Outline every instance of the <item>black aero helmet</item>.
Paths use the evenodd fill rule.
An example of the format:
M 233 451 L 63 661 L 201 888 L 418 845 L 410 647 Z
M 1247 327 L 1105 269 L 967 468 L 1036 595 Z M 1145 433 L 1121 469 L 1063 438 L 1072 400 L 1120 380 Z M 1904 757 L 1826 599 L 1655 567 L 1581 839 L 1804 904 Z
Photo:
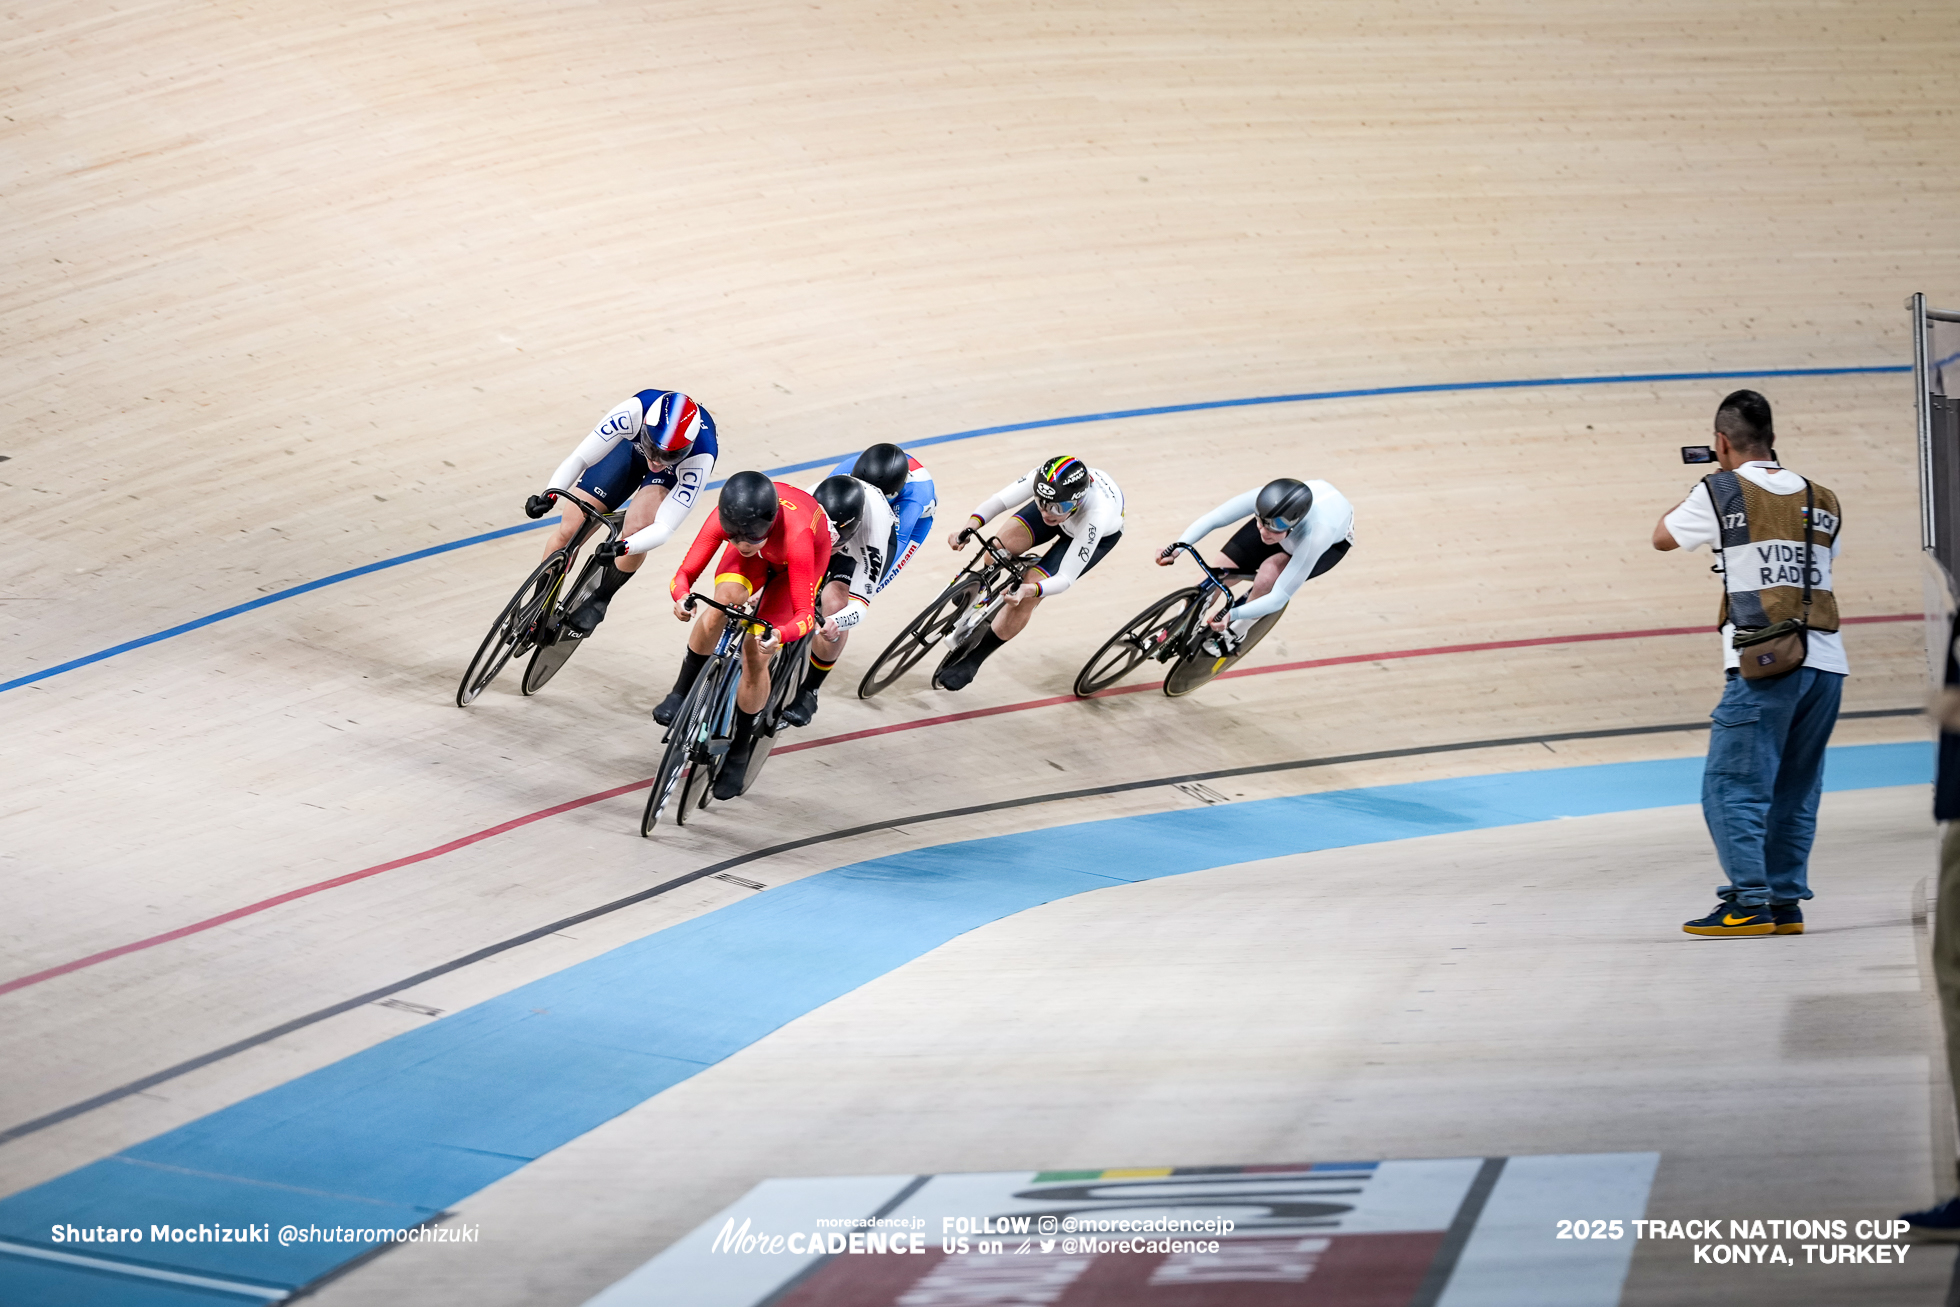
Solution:
M 1289 533 L 1303 521 L 1311 509 L 1314 496 L 1310 488 L 1302 482 L 1291 478 L 1279 478 L 1270 482 L 1257 493 L 1255 512 L 1261 524 L 1272 530 Z
M 1090 483 L 1090 471 L 1080 459 L 1069 456 L 1059 456 L 1044 463 L 1037 471 L 1034 488 L 1037 503 L 1042 506 L 1067 507 L 1072 509 Z
M 855 529 L 862 518 L 865 507 L 865 484 L 854 477 L 839 474 L 829 477 L 818 485 L 813 493 L 815 498 L 840 536 L 848 536 Z
M 892 443 L 878 443 L 867 448 L 859 456 L 852 470 L 852 476 L 875 487 L 888 499 L 895 497 L 903 490 L 910 473 L 910 459 L 903 449 Z
M 718 509 L 719 523 L 725 535 L 732 539 L 754 543 L 765 539 L 774 523 L 778 507 L 778 492 L 773 480 L 759 471 L 742 471 L 728 478 L 721 491 Z

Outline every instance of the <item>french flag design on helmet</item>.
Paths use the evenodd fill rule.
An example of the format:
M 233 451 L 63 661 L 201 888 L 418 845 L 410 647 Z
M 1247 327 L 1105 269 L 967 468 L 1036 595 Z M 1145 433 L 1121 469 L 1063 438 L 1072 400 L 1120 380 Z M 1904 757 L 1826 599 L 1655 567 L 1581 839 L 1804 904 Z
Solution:
M 667 392 L 644 417 L 643 438 L 650 460 L 671 464 L 685 457 L 699 436 L 701 425 L 701 409 L 691 397 L 679 392 Z

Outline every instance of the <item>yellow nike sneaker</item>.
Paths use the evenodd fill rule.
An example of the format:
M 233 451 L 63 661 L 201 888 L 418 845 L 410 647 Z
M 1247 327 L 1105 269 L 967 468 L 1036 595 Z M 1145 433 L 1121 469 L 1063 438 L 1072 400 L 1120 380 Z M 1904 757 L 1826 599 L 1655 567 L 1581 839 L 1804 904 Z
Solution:
M 1682 929 L 1688 934 L 1716 937 L 1745 936 L 1766 936 L 1775 932 L 1775 925 L 1768 905 L 1743 906 L 1724 899 L 1708 916 L 1684 923 Z
M 1796 903 L 1769 905 L 1776 935 L 1804 934 L 1803 914 L 1800 905 Z

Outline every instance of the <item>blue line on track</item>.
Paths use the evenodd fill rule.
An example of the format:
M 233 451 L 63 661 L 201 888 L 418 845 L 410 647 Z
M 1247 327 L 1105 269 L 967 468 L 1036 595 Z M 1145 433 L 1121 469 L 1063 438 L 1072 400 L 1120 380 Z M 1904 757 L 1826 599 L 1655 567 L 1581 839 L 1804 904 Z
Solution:
M 1703 761 L 1689 758 L 1437 780 L 1168 811 L 952 843 L 852 864 L 781 886 L 647 936 L 392 1039 L 0 1202 L 0 1240 L 51 1248 L 51 1227 L 254 1226 L 371 1230 L 410 1227 L 819 1007 L 978 927 L 1044 903 L 1106 887 L 1307 852 L 1572 817 L 1697 803 Z M 374 1237 L 354 1242 L 69 1244 L 57 1249 L 131 1261 L 166 1271 L 292 1288 L 312 1281 L 375 1246 Z M 0 1300 L 63 1289 L 62 1302 L 134 1305 L 191 1301 L 181 1290 L 7 1257 L 0 1246 Z M 1824 787 L 1832 791 L 1924 784 L 1933 772 L 1931 743 L 1831 748 Z M 1056 849 L 1093 850 L 1094 865 L 1068 866 Z
M 1000 434 L 1145 417 L 1223 409 L 1400 395 L 1595 385 L 1908 373 L 1910 366 L 1885 366 L 1632 374 L 1428 384 L 1297 393 L 1118 410 L 978 428 L 907 442 L 910 449 Z M 260 598 L 28 674 L 0 682 L 0 692 L 15 689 L 334 584 L 457 549 L 552 525 L 561 519 L 553 517 L 488 532 L 379 561 L 269 594 Z M 835 464 L 843 454 L 764 470 L 771 477 Z M 717 480 L 706 487 L 712 490 L 723 483 Z

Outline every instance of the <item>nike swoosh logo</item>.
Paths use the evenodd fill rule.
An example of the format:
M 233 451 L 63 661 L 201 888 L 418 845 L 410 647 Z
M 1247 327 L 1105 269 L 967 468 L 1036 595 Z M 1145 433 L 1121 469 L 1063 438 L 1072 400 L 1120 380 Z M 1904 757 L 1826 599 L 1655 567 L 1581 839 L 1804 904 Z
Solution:
M 1731 914 L 1724 914 L 1723 925 L 1732 927 L 1744 924 L 1754 919 L 1754 914 L 1737 917 Z

